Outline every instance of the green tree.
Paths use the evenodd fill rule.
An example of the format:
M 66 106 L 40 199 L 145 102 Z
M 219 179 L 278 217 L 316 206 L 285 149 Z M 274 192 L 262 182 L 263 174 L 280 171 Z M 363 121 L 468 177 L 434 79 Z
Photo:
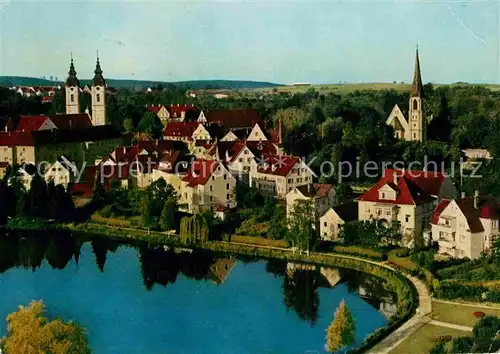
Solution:
M 157 115 L 153 113 L 148 111 L 142 117 L 139 123 L 138 128 L 138 132 L 149 134 L 153 138 L 158 138 L 162 136 L 162 132 L 163 126 L 160 120 Z
M 46 215 L 47 191 L 47 187 L 45 182 L 39 174 L 35 173 L 33 176 L 27 196 L 28 196 L 28 207 L 30 215 L 36 217 L 45 217 Z
M 155 218 L 154 213 L 154 209 L 153 202 L 151 194 L 146 192 L 142 197 L 140 203 L 140 212 L 142 225 L 147 228 L 155 228 L 158 224 L 158 219 Z
M 131 133 L 135 131 L 135 129 L 134 122 L 132 118 L 126 118 L 123 123 L 123 127 L 125 132 L 127 133 Z
M 39 301 L 30 303 L 27 307 L 20 306 L 17 312 L 12 313 L 7 316 L 7 336 L 2 339 L 2 344 L 6 352 L 10 354 L 36 354 L 41 353 L 64 354 L 84 354 L 91 353 L 84 330 L 77 324 L 73 322 L 66 323 L 58 319 L 50 321 L 45 317 L 45 308 L 43 302 Z
M 356 327 L 353 317 L 344 301 L 342 301 L 336 311 L 332 322 L 327 329 L 326 334 L 326 341 L 325 350 L 328 352 L 334 352 L 354 344 L 356 336 Z
M 160 217 L 160 228 L 164 230 L 168 230 L 175 229 L 176 227 L 176 213 L 178 208 L 176 200 L 172 198 L 169 198 L 164 204 Z
M 306 250 L 308 253 L 314 245 L 315 241 L 315 231 L 313 226 L 316 221 L 316 217 L 313 202 L 310 200 L 297 200 L 294 205 L 292 212 L 291 212 L 288 224 L 290 232 L 287 235 L 288 242 L 292 244 L 292 247 L 297 247 L 301 250 Z

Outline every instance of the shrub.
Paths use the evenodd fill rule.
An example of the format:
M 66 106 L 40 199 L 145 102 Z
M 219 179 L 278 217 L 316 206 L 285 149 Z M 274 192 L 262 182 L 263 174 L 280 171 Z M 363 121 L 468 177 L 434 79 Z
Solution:
M 382 253 L 378 251 L 355 246 L 335 246 L 334 248 L 334 252 L 356 256 L 367 258 L 374 260 L 381 261 L 386 259 L 385 254 Z
M 435 339 L 436 342 L 441 343 L 445 342 L 445 343 L 450 341 L 452 340 L 452 336 L 448 335 L 443 335 L 445 336 L 437 336 Z
M 404 248 L 397 250 L 394 252 L 395 256 L 400 257 L 400 258 L 403 257 L 403 258 L 408 257 L 410 253 L 408 249 Z

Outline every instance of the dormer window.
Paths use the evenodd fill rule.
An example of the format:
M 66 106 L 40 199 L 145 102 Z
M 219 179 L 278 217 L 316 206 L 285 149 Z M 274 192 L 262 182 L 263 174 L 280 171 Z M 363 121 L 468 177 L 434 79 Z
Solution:
M 383 191 L 381 194 L 381 199 L 386 199 L 385 193 Z

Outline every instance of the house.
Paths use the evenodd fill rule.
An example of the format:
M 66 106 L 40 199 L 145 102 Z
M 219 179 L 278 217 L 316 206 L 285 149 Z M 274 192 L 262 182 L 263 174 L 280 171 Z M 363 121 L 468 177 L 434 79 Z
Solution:
M 85 166 L 83 172 L 76 181 L 68 186 L 68 190 L 73 197 L 87 198 L 87 199 L 92 197 L 92 194 L 98 182 L 98 177 L 99 171 L 98 166 Z
M 182 179 L 182 183 L 179 204 L 186 205 L 186 211 L 190 213 L 198 213 L 207 210 L 214 210 L 223 204 L 228 209 L 236 207 L 236 201 L 234 193 L 234 189 L 236 185 L 236 180 L 223 163 L 213 160 L 194 160 L 188 169 L 186 174 Z
M 407 119 L 397 104 L 394 107 L 387 119 L 385 124 L 392 126 L 396 137 L 400 139 L 411 141 L 422 141 L 426 140 L 427 132 L 427 120 L 423 113 L 425 112 L 424 105 L 424 93 L 420 67 L 419 57 L 418 49 L 417 48 L 416 53 L 413 82 L 409 99 L 409 113 Z
M 326 212 L 330 208 L 335 205 L 336 201 L 334 187 L 330 184 L 320 184 L 316 183 L 314 184 L 310 183 L 310 184 L 294 187 L 290 192 L 286 194 L 286 202 L 287 218 L 290 218 L 296 203 L 299 200 L 309 200 L 314 202 L 315 214 L 318 218 Z
M 396 173 L 403 174 L 405 178 L 413 182 L 429 194 L 436 199 L 435 205 L 443 199 L 452 199 L 456 197 L 456 188 L 451 179 L 446 173 L 434 171 L 412 170 L 402 170 L 386 169 L 385 173 L 390 175 Z
M 173 121 L 195 121 L 198 116 L 198 109 L 192 104 L 183 105 L 177 104 L 178 105 L 170 104 L 167 108 L 170 114 L 170 120 Z
M 169 122 L 165 127 L 163 134 L 165 140 L 176 140 L 183 141 L 187 143 L 194 140 L 193 136 L 196 130 L 196 138 L 204 138 L 198 140 L 211 140 L 206 138 L 211 138 L 209 132 L 202 126 L 204 125 L 197 122 Z
M 245 129 L 251 131 L 256 123 L 262 123 L 262 120 L 258 112 L 252 109 L 218 109 L 214 110 L 201 111 L 197 122 L 204 123 L 209 123 L 216 124 L 228 130 L 240 130 Z
M 490 152 L 486 149 L 463 149 L 462 152 L 464 156 L 465 160 L 461 167 L 465 169 L 474 169 L 477 165 L 478 162 L 486 160 L 490 160 L 493 158 Z
M 500 206 L 500 202 L 490 195 L 481 195 L 476 191 L 474 195 L 466 197 L 464 193 L 460 199 L 447 200 L 443 200 L 434 211 L 432 218 L 432 238 L 439 246 L 439 253 L 448 255 L 457 258 L 463 258 L 476 259 L 480 257 L 483 252 L 488 252 L 492 247 L 493 239 L 499 235 Z
M 78 166 L 70 161 L 62 154 L 53 165 L 46 170 L 44 178 L 47 183 L 53 181 L 55 185 L 62 184 L 66 190 L 69 184 L 76 181 L 78 176 Z
M 31 184 L 33 177 L 37 171 L 37 167 L 34 165 L 29 163 L 25 163 L 25 164 L 20 165 L 18 172 L 19 181 L 23 186 L 26 191 L 30 190 Z
M 167 110 L 165 106 L 158 104 L 153 104 L 149 105 L 146 105 L 146 109 L 151 112 L 157 115 L 161 122 L 162 122 L 163 126 L 165 126 L 169 120 L 170 116 L 170 114 L 168 110 Z
M 409 171 L 404 171 L 387 169 L 377 183 L 361 196 L 356 199 L 358 206 L 358 219 L 362 220 L 383 219 L 389 225 L 393 222 L 399 222 L 403 241 L 406 245 L 411 245 L 415 236 L 422 235 L 424 230 L 428 227 L 437 199 L 437 198 L 430 193 L 439 193 L 441 186 L 437 183 L 430 183 L 440 179 L 436 177 L 437 172 L 414 171 L 419 178 L 413 178 L 409 177 Z
M 349 202 L 337 206 L 331 207 L 319 218 L 319 234 L 321 239 L 325 241 L 337 241 L 341 228 L 343 224 L 348 222 L 358 220 L 358 205 L 354 202 Z
M 296 187 L 312 183 L 313 172 L 299 157 L 282 155 L 276 155 L 262 154 L 257 160 L 258 165 L 256 170 L 250 174 L 250 185 L 255 187 L 265 195 L 271 195 L 283 199 L 286 197 L 287 193 Z

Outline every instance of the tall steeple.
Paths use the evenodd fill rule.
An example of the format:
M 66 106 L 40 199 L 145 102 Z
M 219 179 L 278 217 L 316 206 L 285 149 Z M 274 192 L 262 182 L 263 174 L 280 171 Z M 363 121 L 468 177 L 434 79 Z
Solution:
M 419 59 L 418 47 L 417 45 L 416 51 L 415 64 L 413 82 L 411 92 L 411 96 L 414 97 L 423 97 L 424 95 L 421 74 Z
M 93 85 L 96 86 L 105 86 L 105 82 L 104 78 L 102 74 L 103 72 L 100 65 L 98 53 L 97 54 L 97 59 L 96 68 L 94 71 Z
M 79 87 L 79 80 L 78 80 L 76 71 L 74 65 L 72 54 L 71 55 L 70 69 L 68 73 L 68 77 L 66 81 L 66 86 L 74 86 Z

